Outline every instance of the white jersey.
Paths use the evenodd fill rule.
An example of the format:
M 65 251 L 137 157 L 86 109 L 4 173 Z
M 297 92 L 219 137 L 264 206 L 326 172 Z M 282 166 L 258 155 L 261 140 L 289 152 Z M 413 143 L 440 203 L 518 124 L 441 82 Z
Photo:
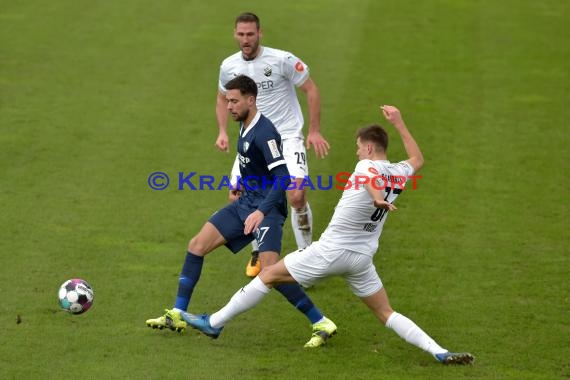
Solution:
M 257 108 L 268 118 L 272 121 L 283 139 L 296 137 L 303 138 L 302 130 L 304 122 L 301 108 L 296 93 L 295 87 L 303 84 L 309 77 L 309 68 L 299 58 L 288 52 L 267 47 L 260 47 L 260 53 L 252 60 L 248 61 L 244 60 L 241 51 L 230 56 L 223 61 L 220 68 L 219 81 L 218 87 L 221 94 L 226 92 L 224 85 L 230 80 L 241 74 L 248 76 L 256 82 L 258 87 Z
M 375 181 L 378 188 L 383 189 L 384 199 L 392 204 L 401 192 L 406 182 L 413 173 L 413 168 L 406 160 L 398 163 L 392 163 L 384 161 L 360 160 L 348 181 L 342 185 L 345 189 L 337 205 L 333 216 L 327 228 L 320 237 L 319 242 L 326 246 L 338 248 L 344 248 L 370 256 L 374 255 L 378 249 L 379 239 L 389 211 L 374 207 L 372 198 L 362 184 L 365 177 Z M 355 181 L 356 177 L 360 178 L 358 187 Z

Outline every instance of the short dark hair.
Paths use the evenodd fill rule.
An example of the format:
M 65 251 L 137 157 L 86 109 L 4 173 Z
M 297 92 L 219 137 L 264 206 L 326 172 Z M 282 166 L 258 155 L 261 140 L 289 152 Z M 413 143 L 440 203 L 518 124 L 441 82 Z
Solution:
M 388 146 L 388 134 L 380 125 L 374 124 L 369 126 L 359 129 L 357 133 L 357 138 L 360 138 L 361 141 L 371 142 L 375 144 L 377 148 L 386 153 Z
M 258 31 L 260 28 L 260 20 L 258 16 L 253 13 L 249 12 L 244 12 L 236 17 L 235 21 L 235 25 L 236 27 L 238 23 L 243 23 L 254 22 Z
M 226 90 L 231 90 L 238 89 L 242 95 L 251 95 L 257 98 L 258 89 L 257 85 L 255 81 L 249 77 L 245 75 L 239 75 L 227 82 L 225 85 Z

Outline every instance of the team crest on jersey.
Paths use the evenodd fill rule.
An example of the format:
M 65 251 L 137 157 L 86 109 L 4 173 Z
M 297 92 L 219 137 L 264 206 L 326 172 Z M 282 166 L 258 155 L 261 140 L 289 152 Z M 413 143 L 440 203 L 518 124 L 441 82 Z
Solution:
M 373 167 L 369 167 L 368 170 L 370 172 L 376 175 L 378 175 L 379 174 L 377 170 Z
M 249 148 L 250 145 L 249 142 L 245 141 L 243 144 L 243 150 L 245 154 Z
M 270 77 L 272 73 L 272 69 L 269 65 L 264 68 L 264 74 L 266 77 Z
M 295 67 L 296 71 L 301 72 L 305 71 L 304 70 L 304 66 L 302 62 L 300 61 L 298 61 L 295 65 Z

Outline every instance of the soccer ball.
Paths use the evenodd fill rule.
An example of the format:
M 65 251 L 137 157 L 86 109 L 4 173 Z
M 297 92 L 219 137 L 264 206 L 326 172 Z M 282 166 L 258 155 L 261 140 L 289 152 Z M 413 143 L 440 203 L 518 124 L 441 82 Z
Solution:
M 92 305 L 94 298 L 93 288 L 85 281 L 81 279 L 71 279 L 63 283 L 59 289 L 58 296 L 60 305 L 64 310 L 74 314 L 81 314 L 87 311 Z

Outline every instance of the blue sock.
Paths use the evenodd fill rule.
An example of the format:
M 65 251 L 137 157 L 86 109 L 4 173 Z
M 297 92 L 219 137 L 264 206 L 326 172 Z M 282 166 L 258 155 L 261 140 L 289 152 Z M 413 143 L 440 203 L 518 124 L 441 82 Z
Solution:
M 200 277 L 204 259 L 204 257 L 195 255 L 188 251 L 185 260 L 179 279 L 179 284 L 178 291 L 174 307 L 183 311 L 187 310 L 193 290 Z
M 281 293 L 285 298 L 308 318 L 311 322 L 312 325 L 317 322 L 324 317 L 318 308 L 314 305 L 312 301 L 306 294 L 302 288 L 297 284 L 282 284 L 274 287 L 275 289 Z

